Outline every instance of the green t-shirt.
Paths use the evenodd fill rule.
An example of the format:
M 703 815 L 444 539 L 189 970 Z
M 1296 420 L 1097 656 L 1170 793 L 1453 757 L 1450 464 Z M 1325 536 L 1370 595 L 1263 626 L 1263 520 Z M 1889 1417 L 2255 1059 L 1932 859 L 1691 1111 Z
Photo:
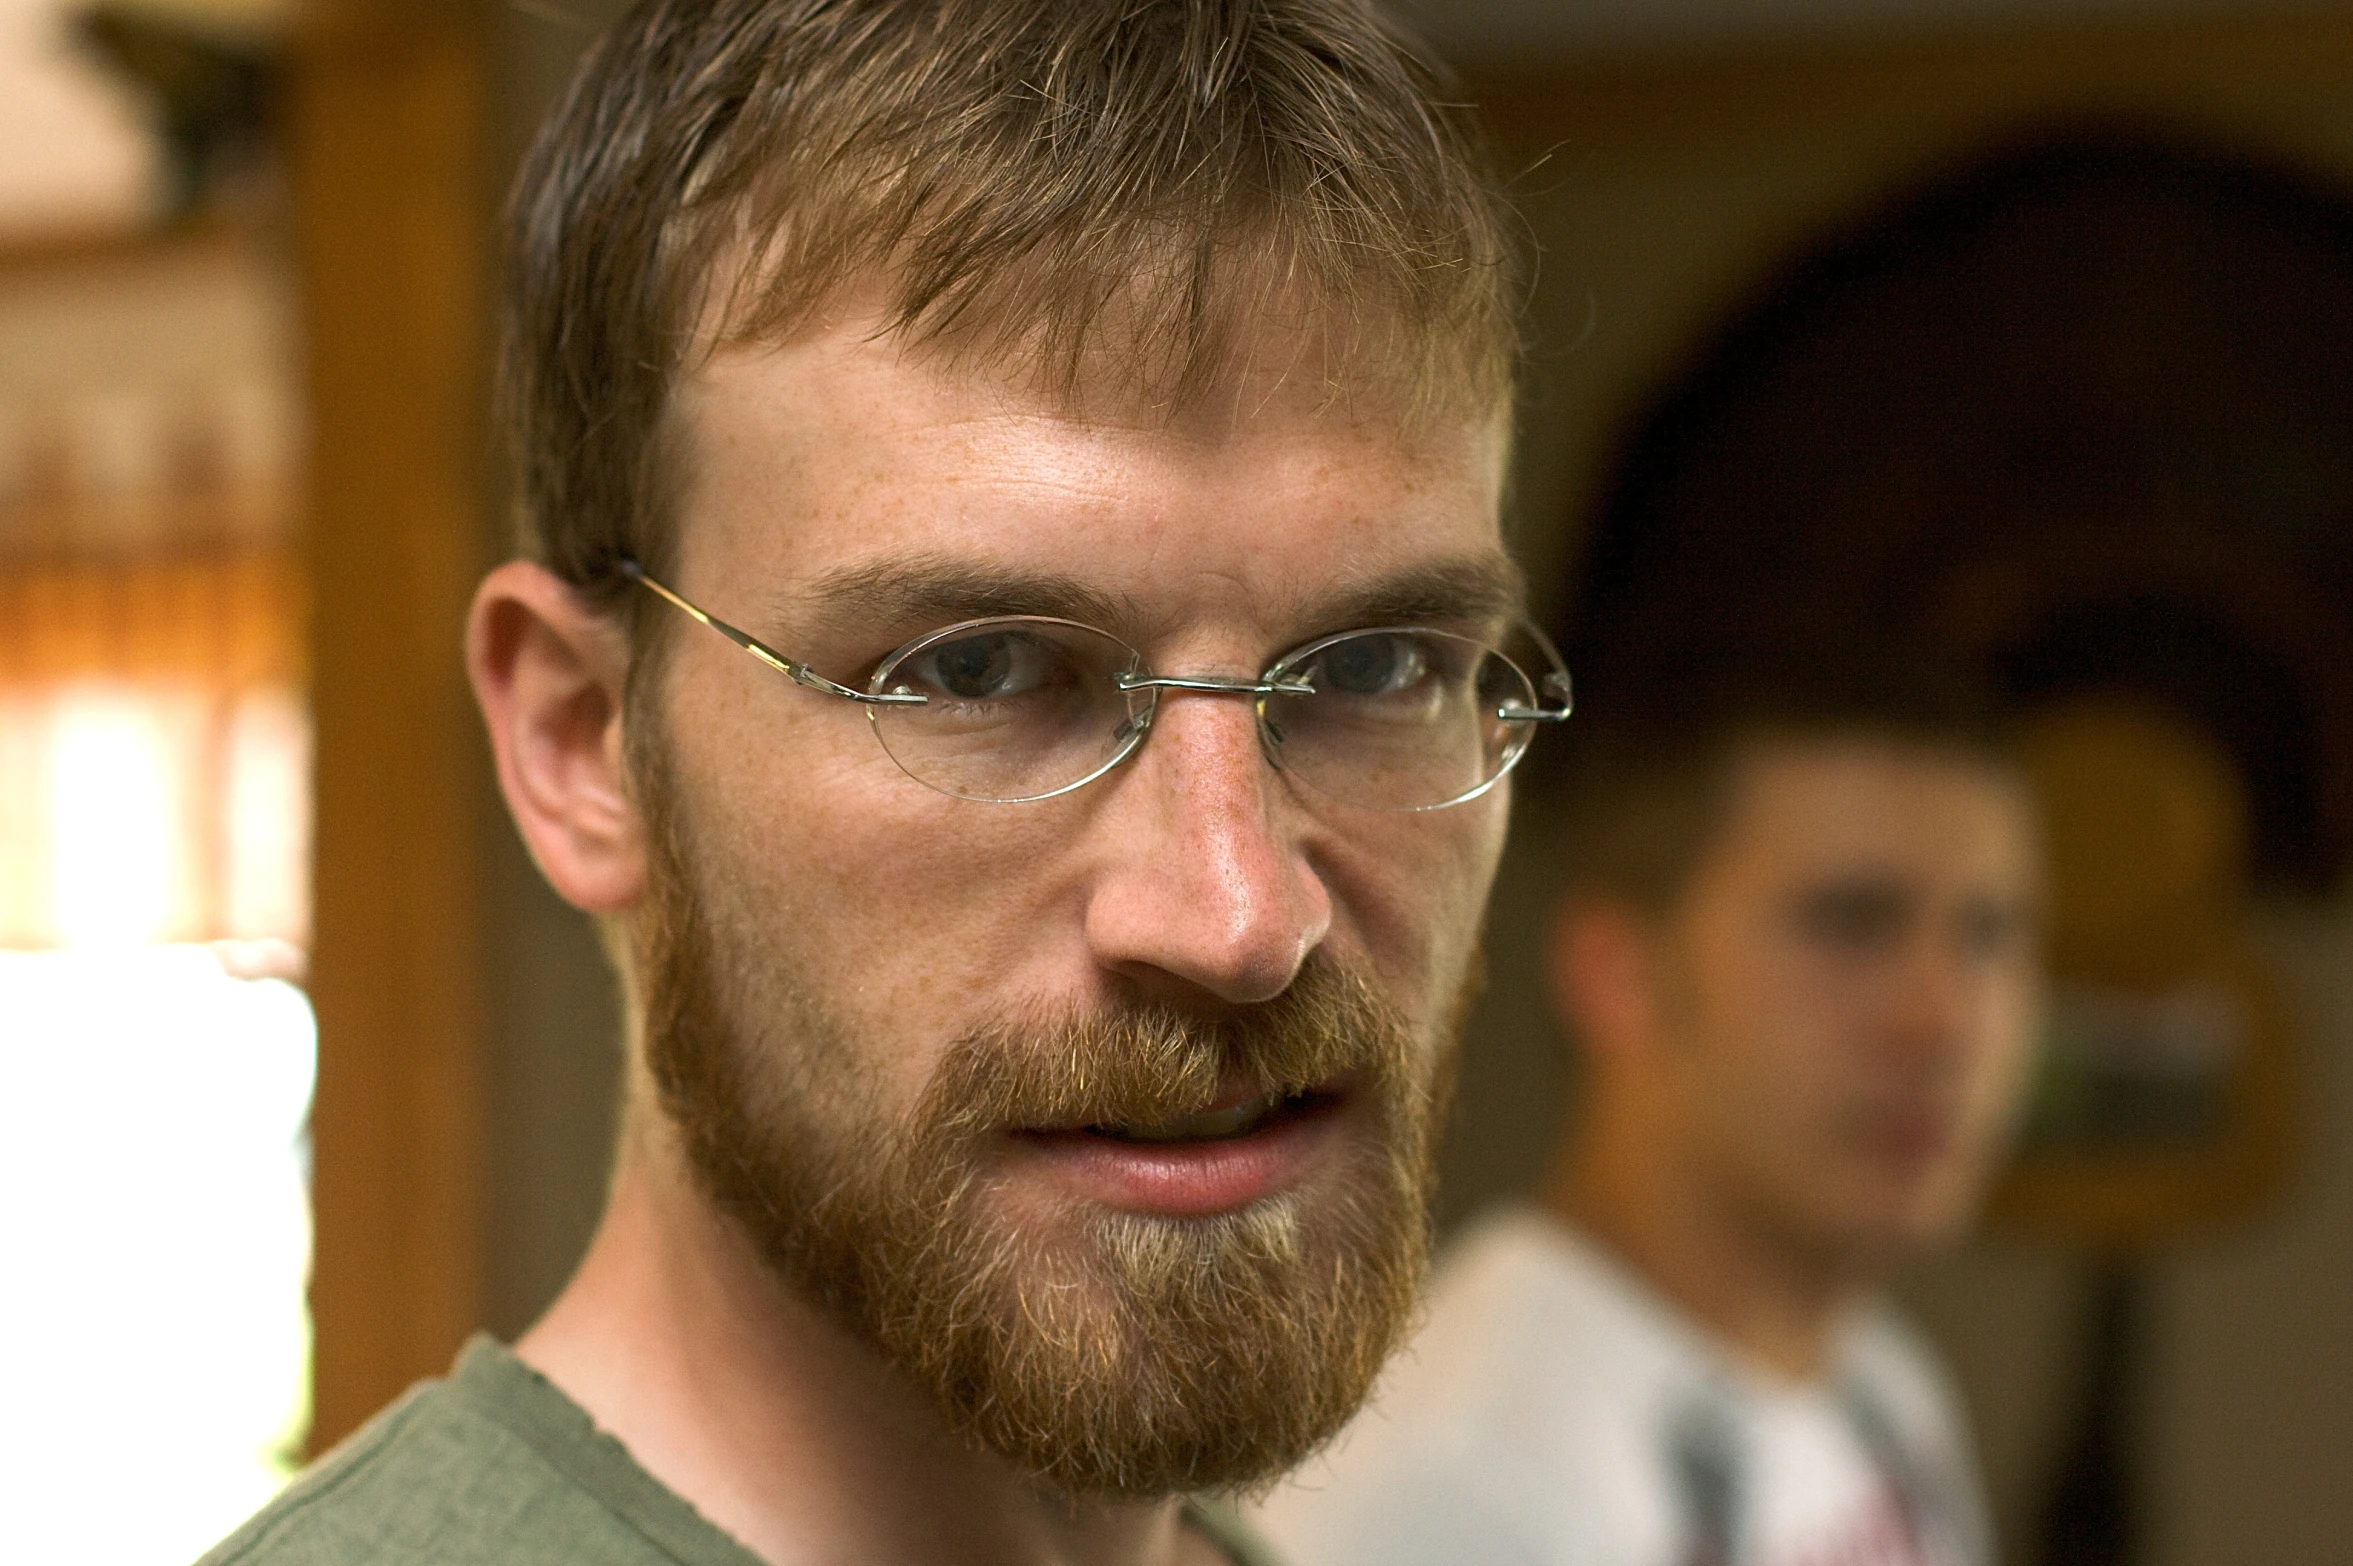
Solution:
M 761 1566 L 758 1558 L 655 1479 L 560 1390 L 488 1337 L 467 1344 L 449 1380 L 418 1385 L 294 1483 L 288 1490 L 205 1556 L 198 1566 L 539 1566 Z M 1187 1503 L 1187 1520 L 1241 1566 L 1274 1566 L 1271 1558 L 1227 1517 Z

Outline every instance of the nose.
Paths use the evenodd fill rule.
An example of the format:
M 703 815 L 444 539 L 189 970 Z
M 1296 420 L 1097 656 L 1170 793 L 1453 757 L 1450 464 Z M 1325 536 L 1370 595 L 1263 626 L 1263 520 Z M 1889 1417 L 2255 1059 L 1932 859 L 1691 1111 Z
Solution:
M 1902 1052 L 1925 1066 L 1947 1065 L 1967 1048 L 1985 999 L 1980 967 L 1960 944 L 1932 928 L 1923 928 L 1908 942 L 1900 972 L 1895 1008 L 1895 1039 Z
M 1228 1003 L 1247 1004 L 1270 1000 L 1287 988 L 1306 957 L 1330 931 L 1330 894 L 1304 852 L 1293 803 L 1261 753 L 1254 710 L 1246 696 L 1170 691 L 1162 695 L 1149 740 L 1130 763 L 1109 778 L 1103 810 L 1094 820 L 1097 862 L 1088 889 L 1084 933 L 1097 963 L 1173 1001 L 1203 992 Z

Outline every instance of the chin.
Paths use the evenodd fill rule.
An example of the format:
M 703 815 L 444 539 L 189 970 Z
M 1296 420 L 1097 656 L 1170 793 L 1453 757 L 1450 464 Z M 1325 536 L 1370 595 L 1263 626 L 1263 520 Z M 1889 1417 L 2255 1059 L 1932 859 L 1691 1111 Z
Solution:
M 1891 1202 L 1857 1218 L 1854 1229 L 1861 1247 L 1883 1265 L 1897 1264 L 1950 1245 L 1966 1235 L 1975 1213 L 1974 1202 L 1957 1202 L 1939 1193 L 1922 1195 L 1912 1200 Z
M 1968 1231 L 1977 1213 L 1978 1182 L 1950 1169 L 1895 1175 L 1883 1168 L 1853 1169 L 1829 1188 L 1835 1193 L 1825 1205 L 1823 1230 L 1832 1248 L 1846 1253 L 1866 1270 L 1882 1270 L 1953 1243 Z

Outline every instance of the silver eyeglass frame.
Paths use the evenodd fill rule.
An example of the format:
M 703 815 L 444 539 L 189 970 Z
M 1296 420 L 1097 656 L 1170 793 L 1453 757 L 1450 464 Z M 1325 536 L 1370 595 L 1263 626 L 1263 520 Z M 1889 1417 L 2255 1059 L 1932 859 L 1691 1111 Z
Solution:
M 1257 679 L 1219 676 L 1164 676 L 1143 672 L 1118 674 L 1114 683 L 1122 693 L 1169 690 L 1201 694 L 1247 696 L 1257 704 L 1262 750 L 1277 771 L 1288 771 L 1270 745 L 1263 702 L 1272 695 L 1318 695 L 1314 683 L 1285 676 L 1330 646 L 1358 636 L 1387 633 L 1439 635 L 1462 641 L 1477 640 L 1420 626 L 1372 626 L 1330 634 L 1285 653 Z M 803 688 L 858 704 L 875 720 L 883 709 L 928 706 L 931 698 L 912 691 L 858 690 L 830 679 L 705 610 L 645 572 L 635 559 L 623 556 L 617 564 L 621 574 Z M 1555 645 L 1535 623 L 1522 619 L 1519 628 L 1532 640 L 1552 667 L 1529 687 L 1539 692 L 1537 706 L 1507 704 L 1496 709 L 1497 721 L 1535 725 L 1565 722 L 1574 711 L 1574 687 L 1568 670 Z M 1076 780 L 1046 792 L 1013 800 L 972 799 L 973 803 L 1033 803 L 1070 793 L 1100 778 L 1130 758 L 1146 739 L 1154 713 L 1148 711 L 1103 763 Z M 876 672 L 894 667 L 908 650 L 971 625 L 1014 619 L 1069 626 L 1126 645 L 1098 628 L 1049 616 L 988 616 L 928 631 L 883 658 Z M 1429 805 L 1373 808 L 1389 814 L 1416 814 L 1466 803 L 1490 791 L 1513 771 L 1533 741 L 1532 727 L 1493 776 L 1462 794 Z M 901 772 L 920 785 L 953 798 L 970 799 L 923 780 L 899 763 Z M 1509 657 L 1490 645 L 1489 650 L 1527 679 Z M 887 741 L 882 748 L 898 762 Z

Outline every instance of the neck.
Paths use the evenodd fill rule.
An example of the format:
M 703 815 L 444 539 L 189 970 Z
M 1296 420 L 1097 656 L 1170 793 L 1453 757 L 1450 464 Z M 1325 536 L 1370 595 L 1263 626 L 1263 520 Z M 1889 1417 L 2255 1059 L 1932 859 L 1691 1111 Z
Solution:
M 1568 1146 L 1546 1186 L 1547 1209 L 1605 1244 L 1659 1292 L 1723 1340 L 1738 1357 L 1786 1379 L 1815 1381 L 1828 1372 L 1837 1323 L 1871 1281 L 1868 1268 L 1832 1247 L 1812 1245 L 1745 1208 L 1671 1152 L 1672 1141 L 1647 1127 L 1629 1126 L 1603 1109 Z
M 623 1443 L 646 1470 L 765 1561 L 1054 1562 L 1078 1566 L 1167 1566 L 1213 1557 L 1180 1523 L 1175 1503 L 1073 1503 L 957 1437 L 914 1386 L 781 1285 L 683 1175 L 674 1155 L 647 1136 L 625 1150 L 605 1217 L 577 1276 L 515 1350 Z

